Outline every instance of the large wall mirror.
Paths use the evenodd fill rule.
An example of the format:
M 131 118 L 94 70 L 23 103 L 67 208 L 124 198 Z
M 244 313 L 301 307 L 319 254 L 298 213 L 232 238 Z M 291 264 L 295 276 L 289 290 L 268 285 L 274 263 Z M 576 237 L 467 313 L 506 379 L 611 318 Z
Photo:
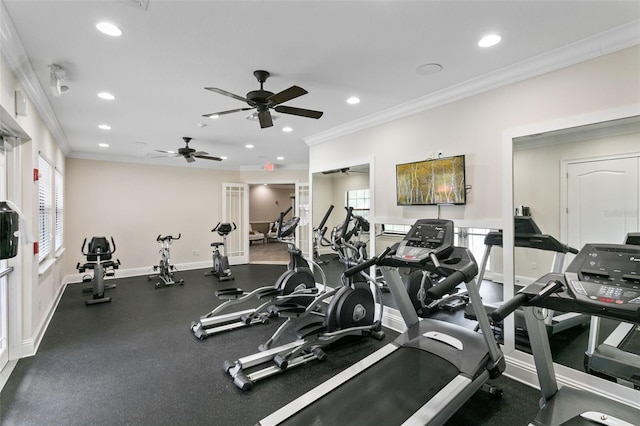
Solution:
M 372 215 L 371 193 L 372 195 L 370 168 L 370 163 L 360 163 L 351 165 L 341 165 L 337 167 L 312 173 L 312 223 L 314 228 L 318 227 L 329 207 L 333 204 L 334 208 L 325 225 L 327 229 L 326 238 L 330 238 L 331 231 L 337 225 L 343 222 L 346 214 L 345 207 L 350 206 L 354 207 L 354 214 L 368 218 Z M 320 256 L 321 260 L 331 262 L 330 267 L 324 268 L 327 272 L 327 279 L 330 286 L 338 285 L 342 268 L 337 263 L 331 249 L 321 245 L 319 241 L 315 241 L 314 251 Z M 368 249 L 370 249 L 370 233 L 362 233 L 359 237 L 362 241 L 367 242 Z
M 579 249 L 586 243 L 623 243 L 627 233 L 640 231 L 640 218 L 638 212 L 640 193 L 640 116 L 634 115 L 532 134 L 523 134 L 512 138 L 513 192 L 512 214 L 530 216 L 542 232 L 573 248 Z M 578 318 L 555 313 L 559 319 L 553 322 L 556 331 L 551 336 L 551 348 L 556 363 L 585 374 L 584 355 L 587 350 L 590 330 L 595 329 L 590 318 Z M 515 285 L 525 285 L 555 268 L 565 268 L 574 256 L 566 253 L 563 265 L 558 266 L 556 252 L 520 248 L 516 246 L 513 250 L 513 272 Z M 599 334 L 597 344 L 601 343 L 618 329 L 619 323 L 603 319 L 598 326 Z M 640 355 L 640 338 L 624 349 Z M 518 345 L 518 324 L 516 319 L 516 347 L 526 352 L 526 348 Z M 618 380 L 624 387 L 633 388 L 633 383 Z

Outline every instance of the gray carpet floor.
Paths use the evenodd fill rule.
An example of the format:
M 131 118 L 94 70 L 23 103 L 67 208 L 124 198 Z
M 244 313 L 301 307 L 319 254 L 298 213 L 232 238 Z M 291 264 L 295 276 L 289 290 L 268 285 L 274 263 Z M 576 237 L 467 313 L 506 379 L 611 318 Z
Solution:
M 220 284 L 214 277 L 204 277 L 205 270 L 177 272 L 176 277 L 185 279 L 185 285 L 154 289 L 154 282 L 142 277 L 116 279 L 117 288 L 107 291 L 112 298 L 112 303 L 86 307 L 84 301 L 88 296 L 82 293 L 80 284 L 68 285 L 36 355 L 20 360 L 0 395 L 0 425 L 253 425 L 262 418 L 395 338 L 397 334 L 388 330 L 384 341 L 366 338 L 330 349 L 326 361 L 310 363 L 258 383 L 249 392 L 240 391 L 222 369 L 223 362 L 256 352 L 258 344 L 264 342 L 280 323 L 279 319 L 198 341 L 191 332 L 188 326 L 218 303 L 214 295 L 216 289 L 235 286 L 249 288 L 273 284 L 286 267 L 279 265 L 244 265 L 231 267 L 237 280 Z M 448 425 L 510 425 L 527 424 L 537 413 L 538 391 L 501 376 L 494 381 L 506 393 L 500 401 L 490 400 L 486 394 L 477 394 L 449 421 Z

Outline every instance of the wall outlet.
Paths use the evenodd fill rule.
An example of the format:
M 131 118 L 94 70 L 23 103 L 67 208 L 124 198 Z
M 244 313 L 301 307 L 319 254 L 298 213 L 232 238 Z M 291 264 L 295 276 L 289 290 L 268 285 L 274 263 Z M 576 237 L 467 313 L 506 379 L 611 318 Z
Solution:
M 200 251 L 198 250 L 193 250 L 192 255 L 195 257 L 200 256 Z
M 532 270 L 536 270 L 537 268 L 537 264 L 536 262 L 532 262 L 531 264 L 531 268 Z
M 427 157 L 428 159 L 432 159 L 435 158 L 435 152 L 432 151 L 427 153 Z

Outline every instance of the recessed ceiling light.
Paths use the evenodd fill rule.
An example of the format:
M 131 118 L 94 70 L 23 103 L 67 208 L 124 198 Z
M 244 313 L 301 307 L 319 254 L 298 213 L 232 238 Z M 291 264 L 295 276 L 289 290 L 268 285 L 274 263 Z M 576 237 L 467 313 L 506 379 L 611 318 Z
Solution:
M 245 147 L 249 149 L 255 148 L 254 147 L 254 145 L 250 144 L 245 145 Z
M 106 124 L 101 124 L 97 126 L 99 127 L 98 128 L 102 129 L 103 130 L 110 130 L 111 128 L 112 127 Z
M 115 25 L 111 23 L 107 22 L 101 22 L 96 25 L 97 29 L 101 32 L 107 35 L 116 37 L 122 35 L 122 30 L 121 30 Z
M 284 160 L 284 157 L 283 156 L 279 156 L 278 155 L 277 160 Z
M 115 96 L 107 92 L 99 92 L 97 96 L 105 100 L 114 100 L 115 98 Z
M 211 119 L 215 119 L 219 118 L 219 115 L 217 114 L 212 115 L 210 117 Z
M 109 147 L 109 144 L 105 143 L 99 143 L 98 145 L 103 148 L 105 148 Z
M 290 127 L 288 126 L 286 126 L 282 128 L 282 131 L 285 132 L 291 132 L 293 129 Z
M 358 104 L 360 101 L 360 99 L 356 97 L 349 97 L 346 102 L 353 105 Z
M 422 75 L 428 75 L 435 74 L 439 72 L 443 69 L 443 66 L 439 64 L 435 63 L 429 63 L 420 66 L 416 69 L 416 73 Z
M 491 34 L 484 36 L 477 44 L 481 47 L 489 47 L 493 46 L 497 44 L 501 41 L 501 37 L 499 35 L 495 34 Z

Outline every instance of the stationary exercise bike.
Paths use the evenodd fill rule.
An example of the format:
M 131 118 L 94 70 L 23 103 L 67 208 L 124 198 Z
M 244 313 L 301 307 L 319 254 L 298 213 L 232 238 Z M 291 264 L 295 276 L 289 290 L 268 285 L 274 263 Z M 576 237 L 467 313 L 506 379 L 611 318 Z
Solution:
M 212 256 L 213 260 L 213 269 L 205 274 L 205 276 L 215 275 L 219 281 L 235 280 L 231 272 L 228 259 L 227 250 L 227 235 L 236 229 L 235 223 L 218 223 L 210 232 L 216 232 L 223 237 L 223 242 L 214 242 L 210 245 L 214 247 Z M 222 256 L 218 247 L 222 245 L 223 247 L 223 254 Z
M 149 276 L 148 279 L 151 280 L 157 278 L 161 280 L 155 284 L 155 288 L 158 289 L 162 283 L 167 286 L 177 283 L 180 285 L 184 285 L 184 278 L 174 282 L 173 278 L 175 266 L 170 264 L 170 246 L 173 240 L 179 240 L 182 234 L 179 234 L 177 238 L 170 235 L 164 236 L 158 235 L 156 241 L 161 244 L 161 248 L 159 252 L 161 255 L 161 259 L 159 265 L 154 265 L 153 267 L 154 271 L 158 271 L 158 274 Z
M 198 339 L 202 340 L 214 334 L 220 333 L 255 324 L 264 324 L 271 317 L 276 315 L 268 310 L 273 305 L 287 302 L 298 305 L 308 304 L 319 293 L 314 275 L 309 266 L 313 261 L 305 259 L 301 252 L 290 240 L 299 222 L 299 218 L 295 217 L 285 222 L 282 221 L 292 207 L 281 213 L 278 222 L 277 240 L 289 243 L 289 253 L 290 259 L 286 270 L 278 279 L 274 285 L 260 287 L 252 291 L 245 291 L 239 288 L 227 288 L 216 291 L 216 296 L 224 302 L 203 316 L 196 322 L 191 323 L 190 329 Z M 254 308 L 229 312 L 229 308 L 257 298 L 258 305 Z M 326 278 L 319 266 L 315 265 L 322 279 L 322 292 L 326 292 Z
M 105 296 L 105 290 L 115 288 L 116 284 L 104 285 L 104 278 L 114 276 L 115 270 L 121 264 L 119 260 L 112 260 L 112 255 L 116 250 L 115 242 L 111 236 L 112 250 L 106 237 L 98 237 L 94 236 L 89 243 L 88 252 L 84 252 L 87 239 L 84 239 L 81 250 L 82 254 L 87 258 L 84 264 L 78 263 L 76 267 L 81 274 L 88 270 L 93 270 L 93 275 L 87 274 L 83 276 L 82 282 L 92 282 L 92 287 L 83 289 L 83 292 L 92 292 L 93 296 L 92 299 L 86 301 L 86 305 L 90 305 L 110 302 L 112 298 Z

